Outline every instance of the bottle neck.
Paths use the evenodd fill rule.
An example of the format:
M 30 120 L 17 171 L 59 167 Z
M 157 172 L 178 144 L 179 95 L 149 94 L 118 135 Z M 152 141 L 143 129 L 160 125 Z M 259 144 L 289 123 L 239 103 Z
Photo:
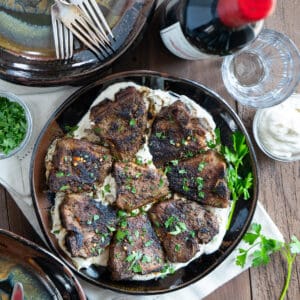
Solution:
M 246 24 L 256 22 L 263 19 L 267 17 L 273 12 L 275 8 L 276 0 L 219 0 L 217 6 L 217 12 L 222 23 L 229 27 L 240 27 Z

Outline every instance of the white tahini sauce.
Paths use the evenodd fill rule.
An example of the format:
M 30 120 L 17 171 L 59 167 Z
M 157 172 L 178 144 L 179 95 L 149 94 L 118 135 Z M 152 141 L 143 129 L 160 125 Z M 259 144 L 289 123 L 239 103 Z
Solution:
M 276 106 L 261 110 L 260 118 L 257 127 L 259 139 L 268 152 L 276 156 L 285 158 L 300 157 L 300 100 L 299 96 L 293 95 L 284 102 Z
M 204 118 L 211 129 L 206 136 L 207 140 L 212 140 L 214 137 L 215 124 L 212 117 L 208 112 L 186 96 L 179 96 L 179 98 L 161 90 L 152 90 L 146 87 L 138 85 L 132 82 L 122 82 L 111 85 L 98 96 L 93 103 L 92 107 L 96 105 L 105 99 L 109 99 L 114 102 L 114 95 L 121 89 L 129 86 L 133 86 L 142 92 L 144 96 L 144 100 L 147 108 L 154 104 L 156 115 L 164 106 L 168 106 L 176 101 L 180 100 L 186 104 L 190 110 L 193 117 Z M 59 213 L 59 207 L 62 202 L 65 194 L 61 192 L 56 194 L 55 205 L 52 210 L 52 214 L 53 226 L 52 231 L 55 235 L 61 248 L 70 256 L 75 265 L 78 269 L 85 268 L 93 264 L 106 266 L 108 259 L 108 248 L 99 256 L 88 258 L 72 257 L 65 245 L 65 239 L 66 231 L 62 226 Z M 209 254 L 216 251 L 220 246 L 226 232 L 226 225 L 230 208 L 215 208 L 207 206 L 207 209 L 213 213 L 217 218 L 219 222 L 219 233 L 215 236 L 211 242 L 203 245 L 199 245 L 199 250 L 193 259 L 185 263 L 168 263 L 172 268 L 176 270 L 185 266 L 203 254 Z M 96 201 L 100 201 L 105 204 L 110 204 L 116 200 L 116 184 L 114 179 L 111 175 L 107 175 L 103 184 L 96 192 Z M 87 112 L 78 124 L 78 128 L 74 133 L 74 139 L 86 138 L 91 141 L 99 139 L 91 133 L 92 122 L 90 119 L 89 112 Z M 152 161 L 152 157 L 148 145 L 148 136 L 145 136 L 145 142 L 135 156 L 151 167 L 155 167 Z M 136 275 L 131 279 L 136 280 L 148 280 L 162 276 L 161 272 L 154 272 L 146 275 Z M 47 160 L 50 161 L 55 150 L 55 146 L 49 148 Z M 105 192 L 104 186 L 110 184 L 110 193 Z M 143 209 L 148 210 L 152 205 L 148 205 Z M 150 122 L 147 128 L 151 127 Z

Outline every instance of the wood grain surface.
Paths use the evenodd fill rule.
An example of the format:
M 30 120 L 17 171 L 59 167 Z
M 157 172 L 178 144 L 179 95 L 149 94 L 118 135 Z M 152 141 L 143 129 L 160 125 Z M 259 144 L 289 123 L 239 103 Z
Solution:
M 112 68 L 111 73 L 124 70 L 143 69 L 159 71 L 194 80 L 206 85 L 214 90 L 224 97 L 239 114 L 253 138 L 251 127 L 255 110 L 236 104 L 226 92 L 222 83 L 220 71 L 221 59 L 201 61 L 187 61 L 176 58 L 163 47 L 158 34 L 159 29 L 157 15 L 150 24 L 138 46 L 123 56 Z M 259 176 L 260 186 L 259 199 L 282 232 L 286 240 L 289 240 L 291 235 L 296 234 L 300 239 L 300 162 L 286 163 L 275 162 L 267 157 L 256 147 L 260 170 Z M 280 294 L 286 274 L 286 264 L 281 255 L 277 254 L 272 257 L 271 263 L 266 266 L 246 271 L 207 297 L 206 300 L 234 299 L 241 300 L 264 300 L 279 299 Z M 276 12 L 267 21 L 265 26 L 282 32 L 290 36 L 300 49 L 300 0 L 278 0 Z M 0 227 L 8 229 L 38 243 L 42 244 L 42 242 L 31 227 L 6 191 L 0 187 Z M 286 299 L 295 300 L 300 300 L 300 257 L 298 257 L 293 270 L 290 288 Z M 300 92 L 299 85 L 296 91 Z

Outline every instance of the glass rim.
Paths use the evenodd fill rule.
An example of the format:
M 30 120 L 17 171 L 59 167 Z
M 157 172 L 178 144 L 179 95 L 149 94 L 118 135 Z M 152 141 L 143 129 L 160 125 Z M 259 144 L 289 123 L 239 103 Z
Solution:
M 279 90 L 274 89 L 267 92 L 264 95 L 265 98 L 261 100 L 259 99 L 263 97 L 258 95 L 252 96 L 246 95 L 246 91 L 251 89 L 255 87 L 255 85 L 247 87 L 242 87 L 246 90 L 243 92 L 241 92 L 234 86 L 231 78 L 235 78 L 230 70 L 230 66 L 234 57 L 239 54 L 248 51 L 254 53 L 257 51 L 251 49 L 256 41 L 262 38 L 264 35 L 273 36 L 287 44 L 287 47 L 292 54 L 294 63 L 300 70 L 300 51 L 295 43 L 285 34 L 272 29 L 264 28 L 254 41 L 249 45 L 232 55 L 225 56 L 222 63 L 221 68 L 221 73 L 224 85 L 228 93 L 232 96 L 234 100 L 243 105 L 249 106 L 257 109 L 271 107 L 281 103 L 293 94 L 296 86 L 300 83 L 300 72 L 294 72 L 293 76 L 291 76 L 291 83 L 287 85 L 284 90 Z M 277 94 L 275 97 L 274 94 L 277 90 Z
M 33 130 L 32 122 L 33 124 L 32 117 L 32 116 L 29 108 L 27 104 L 21 99 L 16 95 L 10 92 L 0 90 L 0 97 L 4 97 L 8 99 L 9 101 L 18 103 L 24 110 L 27 123 L 27 128 L 26 133 L 21 143 L 7 154 L 0 152 L 0 160 L 5 159 L 11 157 L 16 154 L 20 151 L 25 148 L 25 147 L 28 143 L 32 134 L 32 128 Z

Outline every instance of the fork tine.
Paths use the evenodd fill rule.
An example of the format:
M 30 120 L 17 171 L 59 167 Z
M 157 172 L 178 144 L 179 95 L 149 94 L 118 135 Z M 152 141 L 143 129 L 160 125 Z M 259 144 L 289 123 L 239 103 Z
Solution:
M 59 58 L 61 59 L 65 59 L 65 50 L 64 41 L 63 24 L 59 21 L 57 21 L 58 33 L 59 49 L 60 55 L 59 53 Z
M 59 44 L 58 33 L 57 19 L 55 17 L 53 12 L 53 6 L 51 6 L 51 17 L 52 23 L 53 35 L 55 48 L 56 58 L 60 58 Z
M 94 9 L 94 10 L 101 20 L 102 23 L 109 34 L 114 40 L 114 36 L 109 26 L 108 25 L 106 20 L 103 14 L 98 5 L 95 1 L 96 0 L 87 0 Z
M 63 25 L 63 24 L 60 20 L 56 18 L 57 12 L 57 7 L 54 6 L 56 5 L 52 5 L 51 8 L 51 16 L 53 33 L 55 48 L 56 55 L 57 59 L 68 59 L 72 58 L 73 54 L 73 35 L 71 31 Z
M 109 40 L 105 31 L 102 26 L 93 9 L 88 2 L 83 2 L 83 3 L 80 7 L 90 18 L 97 27 L 97 28 L 99 31 L 99 35 L 108 43 L 110 43 L 110 40 Z
M 72 28 L 73 28 L 73 32 L 79 40 L 89 47 L 92 50 L 100 57 L 103 57 L 102 53 L 101 55 L 101 50 L 96 42 L 91 38 L 89 36 L 86 32 L 83 31 L 81 27 L 76 24 L 71 24 Z
M 69 37 L 69 42 L 70 40 L 69 46 L 70 44 L 70 53 L 69 51 L 70 55 L 70 58 L 73 57 L 74 51 L 73 53 L 73 49 L 74 41 L 72 32 L 68 29 Z

